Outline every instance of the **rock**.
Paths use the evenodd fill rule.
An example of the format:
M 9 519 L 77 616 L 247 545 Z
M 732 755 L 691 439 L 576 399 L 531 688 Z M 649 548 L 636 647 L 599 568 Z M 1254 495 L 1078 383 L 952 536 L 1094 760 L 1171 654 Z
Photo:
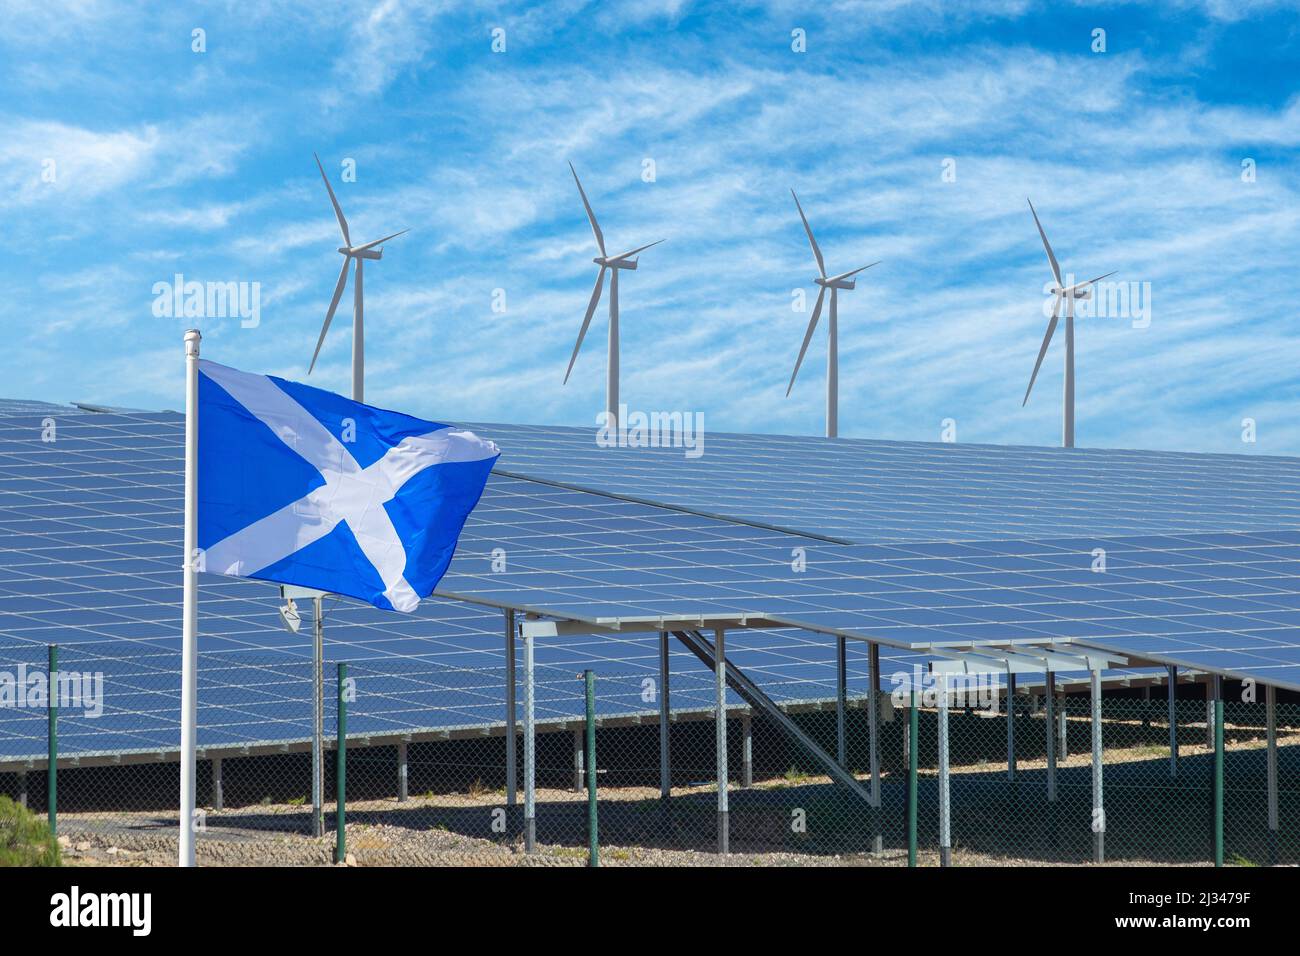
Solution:
M 68 849 L 71 845 L 71 841 L 69 837 L 65 835 L 61 835 L 57 837 L 57 842 L 60 849 Z
M 74 848 L 77 852 L 83 853 L 91 849 L 92 844 L 88 841 L 81 841 L 76 844 Z
M 346 853 L 344 862 L 347 867 L 354 867 L 359 865 L 355 856 L 351 853 Z

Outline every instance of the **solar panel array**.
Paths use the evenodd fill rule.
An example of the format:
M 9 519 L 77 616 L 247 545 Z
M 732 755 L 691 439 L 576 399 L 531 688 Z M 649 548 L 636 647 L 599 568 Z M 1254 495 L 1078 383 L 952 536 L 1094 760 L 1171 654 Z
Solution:
M 930 646 L 1066 641 L 1300 689 L 1300 530 L 1296 530 L 1297 464 L 1292 460 L 708 435 L 705 457 L 686 460 L 679 449 L 599 450 L 586 430 L 476 426 L 506 449 L 499 468 L 541 479 L 494 475 L 439 593 L 412 616 L 386 613 L 348 601 L 329 603 L 326 654 L 390 672 L 380 689 L 393 705 L 375 721 L 410 728 L 502 719 L 502 699 L 447 686 L 455 672 L 499 687 L 504 639 L 499 605 L 620 626 L 636 621 L 707 625 L 712 617 L 751 615 L 796 625 L 778 630 L 735 631 L 728 656 L 774 696 L 788 701 L 833 698 L 832 632 L 882 642 L 882 682 L 925 664 Z M 176 670 L 179 629 L 182 420 L 173 413 L 90 413 L 0 404 L 0 642 L 41 657 L 47 643 L 94 645 L 101 657 L 135 661 L 115 672 L 116 720 L 74 724 L 69 743 L 98 751 L 175 745 L 176 688 L 148 686 Z M 202 669 L 209 689 L 200 723 L 225 743 L 301 736 L 309 684 L 300 678 L 309 639 L 283 631 L 274 586 L 204 575 L 201 588 Z M 624 675 L 658 670 L 655 635 L 605 633 L 541 643 L 538 664 L 565 675 L 585 667 Z M 866 647 L 850 642 L 849 693 L 866 689 Z M 0 755 L 28 735 L 8 713 L 0 723 Z M 695 659 L 676 651 L 674 671 L 701 671 Z M 46 442 L 41 420 L 55 410 L 57 438 Z M 581 703 L 575 694 L 554 710 L 576 717 Z M 277 709 L 294 713 L 278 729 L 270 717 Z M 1094 570 L 1097 548 L 1105 551 L 1105 571 Z M 32 726 L 33 753 L 44 729 Z M 474 700 L 447 706 L 448 694 Z M 423 677 L 401 670 L 426 665 Z M 566 487 L 576 477 L 591 490 Z

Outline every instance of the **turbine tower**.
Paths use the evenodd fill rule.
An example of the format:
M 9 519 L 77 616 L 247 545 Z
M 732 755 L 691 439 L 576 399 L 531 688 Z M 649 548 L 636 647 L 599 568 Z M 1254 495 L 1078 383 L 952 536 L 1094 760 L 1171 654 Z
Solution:
M 569 164 L 589 220 L 600 255 L 592 259 L 600 268 L 564 379 L 566 385 L 602 292 L 606 271 L 610 271 L 610 289 L 608 303 L 609 326 L 608 333 L 606 399 L 607 427 L 622 428 L 622 423 L 618 422 L 619 402 L 619 319 L 618 276 L 620 270 L 637 270 L 638 260 L 634 256 L 664 240 L 659 240 L 615 256 L 608 256 L 602 232 L 573 165 Z
M 819 318 L 826 293 L 830 289 L 829 330 L 827 365 L 826 436 L 833 439 L 838 433 L 838 291 L 855 289 L 853 276 L 879 263 L 875 262 L 863 267 L 831 277 L 827 277 L 823 256 L 796 195 L 792 189 L 792 194 L 815 258 L 819 274 L 814 280 L 820 289 L 786 393 L 788 398 Z
M 351 397 L 359 402 L 364 400 L 363 262 L 368 259 L 377 261 L 382 258 L 381 244 L 410 230 L 403 230 L 380 239 L 356 246 L 352 245 L 347 221 L 318 157 L 314 155 L 344 238 L 344 245 L 337 249 L 344 259 L 333 296 L 319 336 L 308 374 L 313 370 L 346 284 L 349 265 L 355 262 L 354 299 L 354 312 L 352 334 Z
M 1076 300 L 1085 300 L 1091 298 L 1090 286 L 1116 273 L 1112 272 L 1090 280 L 1065 287 L 1059 265 L 1031 201 L 1027 200 L 1048 259 L 1054 282 L 1052 289 L 1053 299 L 1052 312 L 1022 404 L 1026 405 L 1045 355 L 1057 326 L 1062 301 L 1066 301 L 1065 355 L 1063 398 L 1063 447 L 1074 448 L 1075 393 L 1074 304 Z

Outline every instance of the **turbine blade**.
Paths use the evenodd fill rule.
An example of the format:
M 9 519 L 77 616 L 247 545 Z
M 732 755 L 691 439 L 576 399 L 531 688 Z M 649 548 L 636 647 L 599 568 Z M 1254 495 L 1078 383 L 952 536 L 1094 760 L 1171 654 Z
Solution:
M 1049 261 L 1058 289 L 1062 283 L 1061 274 L 1057 260 L 1034 209 L 1032 202 L 1027 199 Z
M 1072 286 L 1070 291 L 1081 289 L 1098 282 L 1112 275 L 1116 274 L 1117 270 L 1111 272 Z
M 604 279 L 607 267 L 601 266 L 571 358 L 564 379 L 566 385 L 570 375 L 586 333 L 599 300 L 603 287 Z
M 811 228 L 793 189 L 790 190 L 795 201 L 819 269 L 819 273 L 822 278 L 826 278 L 826 273 L 822 254 L 812 232 Z
M 645 250 L 661 243 L 666 240 L 661 239 L 646 245 L 637 248 L 613 257 L 609 257 L 611 261 L 624 260 Z
M 329 308 L 319 336 L 308 374 L 313 370 L 332 320 L 344 290 L 346 283 L 348 270 L 351 259 L 345 256 L 343 264 Z
M 585 210 L 590 222 L 601 256 L 606 256 L 605 244 L 602 233 L 590 204 L 576 172 L 570 161 L 570 168 L 580 193 Z
M 405 229 L 396 233 L 351 249 L 352 252 L 358 252 L 365 251 L 406 233 L 409 232 L 409 229 Z
M 1054 301 L 1052 315 L 1046 330 L 1028 386 L 1022 404 L 1022 408 L 1026 405 L 1029 396 L 1058 323 L 1058 316 L 1061 296 L 1057 295 Z
M 859 268 L 830 278 L 828 281 L 839 281 L 849 278 L 874 266 L 881 263 L 878 261 Z
M 317 155 L 313 153 L 317 164 L 325 184 L 345 241 L 345 245 L 350 247 L 351 245 L 348 226 L 345 218 L 338 201 Z
M 821 311 L 826 290 L 826 286 L 822 286 L 819 292 L 811 318 L 788 386 L 786 396 L 790 394 L 796 377 L 819 318 Z

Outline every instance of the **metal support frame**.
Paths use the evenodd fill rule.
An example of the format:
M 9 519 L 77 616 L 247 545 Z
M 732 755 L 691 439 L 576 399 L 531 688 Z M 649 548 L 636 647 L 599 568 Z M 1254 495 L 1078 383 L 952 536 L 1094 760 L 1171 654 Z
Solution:
M 1091 688 L 1092 798 L 1093 802 L 1092 827 L 1094 838 L 1094 862 L 1101 864 L 1104 860 L 1105 814 L 1104 808 L 1103 775 L 1102 707 L 1101 670 L 1095 667 L 1091 672 Z
M 1057 701 L 1058 743 L 1058 759 L 1062 761 L 1067 760 L 1069 756 L 1068 726 L 1068 717 L 1067 696 L 1062 689 Z
M 1206 693 L 1206 748 L 1213 750 L 1215 743 L 1215 707 L 1216 695 L 1215 686 L 1219 678 L 1213 675 L 1207 675 L 1205 683 Z
M 323 683 L 323 627 L 322 598 L 317 594 L 313 599 L 313 651 L 312 692 L 313 726 L 311 760 L 312 780 L 312 817 L 311 824 L 312 836 L 320 838 L 324 833 L 324 748 L 323 744 L 324 728 Z
M 506 807 L 511 808 L 516 807 L 518 795 L 517 770 L 517 738 L 516 734 L 517 722 L 516 677 L 515 612 L 511 609 L 504 609 L 505 672 L 505 773 Z
M 718 853 L 729 854 L 729 820 L 727 741 L 725 628 L 717 628 L 715 632 L 715 722 L 717 805 L 717 831 Z
M 1056 728 L 1054 723 L 1055 695 L 1055 673 L 1047 670 L 1045 678 L 1044 704 L 1047 795 L 1048 802 L 1053 803 L 1057 800 L 1056 785 L 1056 755 L 1055 750 Z
M 223 762 L 221 757 L 214 757 L 211 761 L 211 804 L 214 811 L 223 811 L 224 799 L 223 774 Z
M 1276 711 L 1276 688 L 1269 684 L 1265 689 L 1267 748 L 1266 762 L 1267 790 L 1268 854 L 1270 866 L 1278 862 L 1279 842 L 1278 775 L 1277 756 Z
M 408 741 L 398 741 L 397 746 L 397 771 L 398 793 L 397 798 L 398 802 L 406 802 L 408 798 L 409 768 L 408 751 Z
M 573 773 L 572 788 L 575 793 L 580 792 L 584 789 L 585 783 L 584 756 L 584 745 L 583 740 L 585 729 L 585 727 L 572 730 L 572 761 Z
M 753 786 L 753 766 L 752 755 L 753 751 L 752 718 L 750 713 L 747 711 L 742 714 L 741 720 L 742 724 L 742 787 L 747 789 Z
M 660 675 L 659 698 L 659 745 L 660 767 L 660 795 L 664 800 L 671 796 L 670 710 L 670 685 L 669 634 L 665 631 L 659 631 L 659 657 Z
M 869 681 L 867 697 L 869 740 L 869 766 L 871 778 L 871 805 L 873 809 L 873 852 L 878 853 L 883 852 L 883 837 L 880 818 L 881 796 L 880 758 L 879 751 L 879 645 L 872 642 L 869 646 Z
M 1016 676 L 1014 672 L 1009 672 L 1007 676 L 1006 711 L 1008 781 L 1014 782 L 1016 773 L 1015 734 L 1015 704 Z
M 840 634 L 836 639 L 836 723 L 837 761 L 841 767 L 848 769 L 846 720 L 847 702 L 847 681 L 846 638 Z
M 865 803 L 870 803 L 870 791 L 857 778 L 839 765 L 832 754 L 827 753 L 816 740 L 811 737 L 756 684 L 737 668 L 727 667 L 723 669 L 727 686 L 751 707 L 760 711 L 777 725 L 812 757 L 822 764 L 828 776 L 837 783 L 846 787 Z M 674 631 L 676 638 L 703 663 L 716 671 L 717 650 L 699 631 Z
M 525 681 L 524 696 L 524 833 L 525 851 L 530 853 L 535 850 L 535 697 L 534 672 L 534 638 L 525 630 L 523 637 Z
M 949 753 L 949 698 L 947 674 L 941 672 L 936 676 L 938 713 L 937 723 L 938 745 L 938 785 L 940 865 L 945 867 L 951 865 L 951 829 L 950 806 Z
M 1173 665 L 1168 665 L 1168 712 L 1169 734 L 1169 770 L 1171 778 L 1177 778 L 1178 751 L 1176 693 L 1177 679 L 1177 667 Z

